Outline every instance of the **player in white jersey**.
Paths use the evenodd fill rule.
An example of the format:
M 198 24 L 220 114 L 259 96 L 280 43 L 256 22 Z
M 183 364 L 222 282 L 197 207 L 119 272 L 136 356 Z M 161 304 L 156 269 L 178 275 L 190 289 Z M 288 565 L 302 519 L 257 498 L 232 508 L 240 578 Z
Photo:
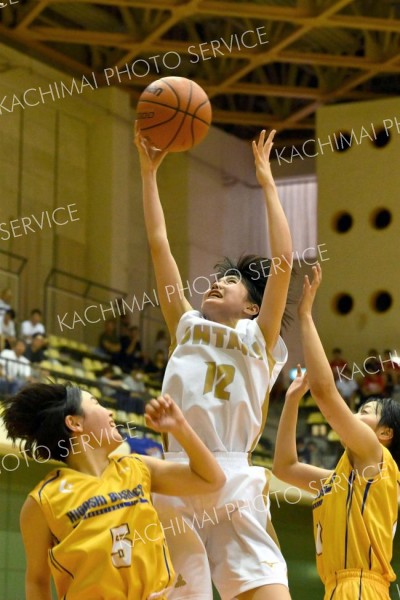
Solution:
M 150 147 L 137 131 L 136 142 L 140 155 L 146 228 L 156 276 L 159 301 L 171 336 L 171 355 L 165 375 L 163 389 L 173 394 L 186 417 L 223 467 L 228 481 L 219 493 L 175 499 L 171 502 L 157 497 L 157 506 L 166 532 L 177 579 L 171 599 L 212 599 L 211 576 L 223 600 L 286 600 L 290 598 L 287 583 L 286 567 L 270 522 L 267 472 L 263 468 L 249 466 L 248 455 L 256 445 L 265 423 L 269 392 L 287 357 L 286 347 L 279 335 L 286 303 L 291 271 L 292 247 L 290 233 L 271 172 L 269 158 L 275 132 L 271 132 L 267 140 L 264 131 L 253 145 L 257 179 L 264 193 L 269 226 L 268 234 L 274 262 L 253 256 L 242 257 L 236 264 L 227 259 L 217 265 L 219 275 L 204 296 L 201 311 L 194 311 L 182 293 L 182 283 L 178 268 L 170 250 L 164 217 L 157 186 L 156 173 L 166 153 Z M 168 438 L 165 442 L 167 460 L 187 462 L 181 447 Z

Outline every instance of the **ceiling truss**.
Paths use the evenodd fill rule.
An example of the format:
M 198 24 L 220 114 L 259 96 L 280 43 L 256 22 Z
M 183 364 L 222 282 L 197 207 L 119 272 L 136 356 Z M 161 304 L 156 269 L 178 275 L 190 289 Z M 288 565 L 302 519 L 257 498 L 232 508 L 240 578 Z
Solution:
M 115 78 L 115 84 L 129 91 L 134 104 L 146 85 L 162 76 L 177 75 L 194 79 L 205 88 L 213 104 L 213 123 L 244 139 L 252 139 L 261 127 L 273 127 L 279 130 L 281 143 L 300 143 L 314 135 L 315 113 L 319 106 L 340 101 L 361 101 L 395 96 L 400 93 L 400 0 L 259 0 L 251 2 L 236 0 L 66 0 L 15 0 L 0 10 L 0 38 L 62 69 L 72 76 L 82 76 L 95 72 L 97 81 L 104 85 L 108 84 L 106 73 L 123 71 L 127 64 L 133 71 Z

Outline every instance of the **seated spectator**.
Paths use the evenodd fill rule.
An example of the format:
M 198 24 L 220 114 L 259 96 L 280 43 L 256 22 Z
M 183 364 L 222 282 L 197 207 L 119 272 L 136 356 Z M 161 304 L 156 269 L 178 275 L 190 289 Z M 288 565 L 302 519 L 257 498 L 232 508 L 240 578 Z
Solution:
M 330 365 L 334 375 L 334 378 L 337 379 L 339 375 L 340 370 L 347 365 L 347 361 L 342 357 L 342 350 L 339 348 L 334 348 L 332 352 L 332 358 L 330 362 Z
M 16 339 L 16 335 L 15 320 L 16 314 L 13 309 L 9 309 L 4 313 L 0 313 L 0 334 L 4 343 L 1 348 L 10 348 Z
M 377 349 L 373 348 L 369 350 L 364 366 L 364 370 L 367 371 L 373 372 L 377 372 L 382 370 L 382 365 L 379 359 L 379 354 Z
M 102 352 L 110 356 L 112 364 L 117 364 L 118 360 L 121 350 L 121 344 L 116 331 L 116 323 L 115 319 L 107 319 L 104 324 L 104 330 L 101 334 L 99 338 L 99 347 Z
M 311 453 L 309 449 L 306 445 L 303 437 L 299 437 L 296 441 L 297 452 L 299 461 L 303 463 L 310 464 L 311 458 Z
M 120 389 L 128 390 L 124 383 L 120 375 L 115 375 L 112 365 L 107 365 L 101 372 L 99 379 L 100 387 L 103 395 L 111 397 L 114 397 L 117 390 L 122 390 Z
M 39 333 L 33 335 L 31 343 L 27 345 L 25 353 L 25 357 L 32 363 L 39 363 L 45 359 L 45 349 L 46 341 L 43 335 Z
M 353 412 L 355 409 L 356 394 L 359 390 L 358 384 L 352 376 L 352 373 L 348 367 L 347 367 L 342 370 L 340 375 L 336 381 L 336 386 L 339 392 Z
M 400 369 L 399 358 L 396 351 L 386 350 L 383 353 L 382 365 L 382 369 L 384 374 L 385 380 L 385 395 L 388 397 L 392 397 L 394 389 L 396 385 L 400 384 Z
M 317 443 L 313 440 L 309 440 L 306 445 L 306 449 L 309 453 L 309 462 L 308 464 L 319 467 L 323 467 L 322 455 Z
M 34 334 L 39 333 L 45 336 L 45 328 L 42 322 L 42 312 L 38 309 L 33 309 L 30 314 L 30 319 L 22 322 L 21 327 L 21 336 L 26 343 L 30 343 Z
M 26 348 L 25 342 L 22 340 L 16 340 L 12 349 L 5 349 L 0 354 L 0 362 L 2 369 L 2 377 L 0 385 L 0 392 L 14 394 L 31 378 L 32 373 L 30 364 L 28 360 L 24 355 Z
M 144 378 L 144 373 L 139 369 L 133 369 L 130 374 L 125 377 L 123 381 L 125 385 L 131 392 L 147 394 L 146 387 L 143 380 Z
M 149 362 L 144 369 L 145 373 L 151 375 L 151 379 L 157 381 L 161 383 L 163 379 L 166 367 L 167 361 L 164 355 L 163 351 L 160 350 L 155 353 L 154 360 Z
M 143 367 L 143 359 L 142 348 L 140 339 L 139 328 L 136 326 L 131 326 L 129 330 L 129 335 L 121 337 L 121 350 L 120 355 L 118 358 L 118 364 L 124 372 L 129 373 L 134 369 L 139 369 Z
M 360 385 L 361 396 L 363 401 L 372 396 L 383 397 L 385 393 L 385 388 L 386 384 L 384 374 L 380 372 L 381 366 L 373 357 L 365 362 L 365 370 L 366 374 L 363 378 Z
M 170 341 L 169 343 L 169 337 L 164 329 L 159 329 L 156 335 L 154 346 L 154 353 L 160 350 L 163 351 L 164 355 L 167 360 L 168 357 Z
M 4 315 L 6 311 L 11 309 L 12 292 L 10 288 L 5 288 L 4 290 L 3 288 L 0 298 L 0 315 Z
M 99 381 L 102 393 L 106 396 L 116 399 L 117 403 L 117 418 L 120 422 L 127 418 L 127 413 L 144 414 L 144 398 L 132 398 L 130 394 L 130 390 L 127 385 L 126 380 L 122 380 L 120 376 L 115 374 L 111 366 L 107 366 L 103 370 Z

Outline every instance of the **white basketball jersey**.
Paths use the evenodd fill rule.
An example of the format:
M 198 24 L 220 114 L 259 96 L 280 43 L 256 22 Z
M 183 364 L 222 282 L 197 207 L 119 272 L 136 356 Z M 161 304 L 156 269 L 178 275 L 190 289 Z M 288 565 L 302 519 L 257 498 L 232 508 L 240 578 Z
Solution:
M 267 351 L 264 338 L 256 320 L 245 319 L 239 320 L 235 329 L 206 319 L 197 311 L 188 311 L 180 318 L 176 333 L 176 346 L 171 355 L 164 376 L 163 393 L 168 393 L 182 409 L 189 423 L 212 452 L 250 452 L 256 446 L 265 424 L 268 408 L 270 390 L 287 359 L 287 349 L 280 336 L 271 356 Z M 173 452 L 183 451 L 181 447 L 171 435 L 166 450 Z

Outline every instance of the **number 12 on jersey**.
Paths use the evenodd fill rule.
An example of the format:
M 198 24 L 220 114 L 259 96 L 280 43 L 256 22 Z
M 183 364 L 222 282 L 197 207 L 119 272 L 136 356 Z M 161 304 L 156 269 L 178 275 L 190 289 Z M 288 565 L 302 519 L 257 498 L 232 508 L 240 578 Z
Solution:
M 230 396 L 230 392 L 225 389 L 233 382 L 235 372 L 235 368 L 233 365 L 223 364 L 217 364 L 214 362 L 206 362 L 207 368 L 203 394 L 213 393 L 214 397 L 220 400 L 229 400 Z

